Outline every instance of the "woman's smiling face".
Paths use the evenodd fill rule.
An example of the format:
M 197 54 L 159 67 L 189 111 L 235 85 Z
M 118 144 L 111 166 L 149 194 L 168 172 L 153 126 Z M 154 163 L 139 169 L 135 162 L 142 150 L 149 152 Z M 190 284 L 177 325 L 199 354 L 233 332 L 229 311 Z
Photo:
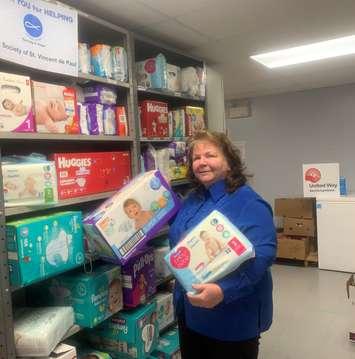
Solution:
M 201 184 L 207 187 L 220 180 L 225 178 L 230 168 L 225 157 L 220 149 L 213 143 L 209 141 L 199 141 L 193 146 L 192 153 L 192 169 L 195 176 Z

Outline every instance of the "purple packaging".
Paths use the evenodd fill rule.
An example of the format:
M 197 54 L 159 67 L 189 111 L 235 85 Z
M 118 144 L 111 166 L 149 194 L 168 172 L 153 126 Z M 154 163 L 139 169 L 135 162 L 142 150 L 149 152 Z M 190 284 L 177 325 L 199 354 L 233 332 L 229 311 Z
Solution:
M 83 88 L 84 92 L 84 96 L 85 102 L 111 105 L 115 105 L 117 100 L 117 90 L 114 88 L 110 86 L 98 84 L 93 84 L 95 85 L 88 86 Z
M 180 206 L 180 201 L 162 175 L 159 170 L 153 170 L 137 176 L 109 199 L 105 201 L 85 218 L 83 222 L 86 233 L 94 244 L 98 254 L 103 259 L 117 263 L 124 264 L 134 256 L 137 251 L 144 247 L 148 240 L 152 238 L 158 233 L 161 228 L 167 224 L 170 218 L 175 215 Z
M 87 122 L 88 130 L 90 135 L 98 135 L 103 133 L 103 105 L 94 103 L 86 103 L 85 106 L 87 110 Z
M 136 253 L 125 265 L 121 267 L 122 277 L 123 302 L 125 307 L 135 307 L 146 302 L 156 291 L 156 279 L 154 261 L 154 248 L 148 247 Z

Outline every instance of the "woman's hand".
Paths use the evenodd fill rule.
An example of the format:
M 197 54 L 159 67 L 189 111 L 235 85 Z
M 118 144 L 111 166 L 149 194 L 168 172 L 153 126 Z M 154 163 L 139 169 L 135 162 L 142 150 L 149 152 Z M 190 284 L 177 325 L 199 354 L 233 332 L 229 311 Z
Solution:
M 196 284 L 192 286 L 197 292 L 196 294 L 192 294 L 188 293 L 187 296 L 191 304 L 194 306 L 205 308 L 213 308 L 224 300 L 224 295 L 222 289 L 216 284 L 210 283 L 205 284 Z

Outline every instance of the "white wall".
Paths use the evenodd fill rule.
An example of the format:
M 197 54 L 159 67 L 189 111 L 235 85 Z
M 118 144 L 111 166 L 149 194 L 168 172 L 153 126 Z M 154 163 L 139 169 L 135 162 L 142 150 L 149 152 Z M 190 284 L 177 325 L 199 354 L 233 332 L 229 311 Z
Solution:
M 238 120 L 227 119 L 226 124 L 230 138 L 234 141 L 246 141 L 246 163 L 248 168 L 254 175 L 251 184 L 261 195 L 273 205 L 274 198 L 285 196 L 303 196 L 302 179 L 302 163 L 340 162 L 340 174 L 346 176 L 348 187 L 355 192 L 355 84 L 343 86 L 261 97 L 251 99 L 252 117 Z

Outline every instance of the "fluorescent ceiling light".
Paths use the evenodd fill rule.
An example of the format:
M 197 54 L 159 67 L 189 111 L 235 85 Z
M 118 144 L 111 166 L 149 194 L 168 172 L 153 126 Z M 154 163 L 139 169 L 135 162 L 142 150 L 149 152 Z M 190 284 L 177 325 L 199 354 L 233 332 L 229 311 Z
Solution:
M 295 47 L 277 51 L 251 56 L 250 57 L 254 60 L 270 68 L 273 68 L 314 61 L 329 58 L 341 56 L 355 53 L 355 35 L 324 41 L 302 46 Z

